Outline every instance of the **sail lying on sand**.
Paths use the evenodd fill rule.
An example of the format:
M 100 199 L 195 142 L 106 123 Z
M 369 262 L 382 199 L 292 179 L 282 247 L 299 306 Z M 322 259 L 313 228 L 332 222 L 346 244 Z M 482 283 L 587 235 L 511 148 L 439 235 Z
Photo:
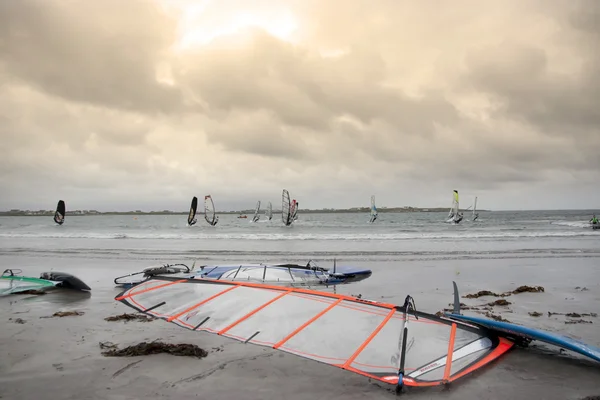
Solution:
M 62 225 L 64 222 L 66 214 L 66 208 L 65 203 L 63 200 L 59 200 L 56 209 L 54 216 L 54 220 L 57 224 Z
M 256 205 L 254 215 L 252 221 L 253 222 L 257 222 L 260 218 L 259 212 L 260 212 L 261 201 L 259 200 Z
M 191 203 L 190 210 L 188 215 L 187 222 L 188 226 L 190 226 L 194 225 L 197 221 L 195 217 L 197 210 L 197 208 L 198 200 L 196 196 L 194 196 Z
M 375 195 L 372 195 L 371 198 L 370 220 L 369 222 L 372 223 L 376 220 L 378 215 L 377 210 L 375 203 Z
M 287 226 L 291 225 L 293 222 L 293 217 L 291 213 L 291 205 L 289 193 L 286 189 L 283 189 L 282 196 L 282 222 Z
M 250 282 L 277 285 L 300 286 L 308 287 L 315 286 L 332 286 L 357 282 L 368 278 L 373 274 L 371 270 L 347 266 L 336 267 L 334 259 L 334 270 L 319 266 L 311 260 L 307 265 L 303 265 L 287 263 L 277 264 L 253 264 L 210 266 L 201 266 L 197 273 L 184 276 L 188 278 L 194 278 L 198 279 L 205 278 L 231 281 Z
M 115 299 L 137 310 L 194 331 L 204 331 L 243 342 L 272 348 L 360 374 L 376 380 L 395 385 L 400 389 L 404 386 L 434 386 L 452 382 L 484 366 L 510 349 L 514 343 L 487 331 L 464 323 L 417 311 L 408 305 L 399 306 L 331 293 L 281 286 L 203 279 L 184 279 L 173 277 L 163 277 L 147 281 L 118 295 Z
M 205 219 L 211 226 L 215 226 L 218 222 L 218 217 L 216 216 L 214 204 L 211 195 L 206 195 L 205 198 L 204 202 L 205 208 Z

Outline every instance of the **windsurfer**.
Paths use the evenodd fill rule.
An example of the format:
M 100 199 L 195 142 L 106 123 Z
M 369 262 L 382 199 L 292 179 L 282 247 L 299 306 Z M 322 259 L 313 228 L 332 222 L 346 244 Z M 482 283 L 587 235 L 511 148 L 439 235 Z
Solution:
M 473 221 L 477 220 L 479 215 L 480 214 L 476 213 L 475 214 Z
M 590 221 L 590 223 L 594 224 L 598 224 L 599 222 L 596 216 L 595 217 L 595 213 Z
M 458 213 L 458 216 L 456 220 L 455 219 L 455 223 L 460 223 L 462 221 L 463 217 L 463 213 Z

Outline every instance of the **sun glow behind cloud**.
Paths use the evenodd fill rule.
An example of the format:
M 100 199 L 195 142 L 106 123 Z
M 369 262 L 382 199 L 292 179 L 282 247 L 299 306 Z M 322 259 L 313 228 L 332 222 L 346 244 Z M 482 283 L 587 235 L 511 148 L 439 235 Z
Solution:
M 289 9 L 280 7 L 273 3 L 260 6 L 251 2 L 240 2 L 236 4 L 225 4 L 220 1 L 205 0 L 200 2 L 183 0 L 172 2 L 163 0 L 163 6 L 177 15 L 179 36 L 172 49 L 177 52 L 187 51 L 210 43 L 219 37 L 239 35 L 245 30 L 253 28 L 261 29 L 281 40 L 293 42 L 298 31 L 298 20 Z

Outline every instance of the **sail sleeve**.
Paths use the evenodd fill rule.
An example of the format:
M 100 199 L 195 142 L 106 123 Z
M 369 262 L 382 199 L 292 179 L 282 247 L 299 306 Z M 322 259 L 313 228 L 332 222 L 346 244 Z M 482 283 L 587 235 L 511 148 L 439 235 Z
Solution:
M 398 358 L 404 356 L 406 374 L 403 383 L 410 386 L 430 386 L 450 382 L 488 363 L 509 349 L 512 343 L 494 336 L 481 329 L 425 313 L 411 315 L 407 350 L 404 355 L 398 354 L 398 341 L 402 332 L 403 309 L 394 305 L 363 300 L 348 296 L 289 287 L 240 282 L 230 282 L 205 279 L 179 279 L 171 277 L 161 277 L 123 292 L 115 299 L 133 308 L 194 331 L 203 331 L 223 336 L 246 343 L 265 346 L 347 370 L 381 381 L 393 384 L 398 383 Z

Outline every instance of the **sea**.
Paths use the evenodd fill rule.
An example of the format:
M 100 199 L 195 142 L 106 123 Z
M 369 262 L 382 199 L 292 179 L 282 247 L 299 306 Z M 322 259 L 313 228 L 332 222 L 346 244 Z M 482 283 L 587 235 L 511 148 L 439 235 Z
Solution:
M 6 323 L 0 333 L 0 369 L 0 396 L 7 398 L 37 398 L 51 390 L 55 399 L 195 398 L 204 394 L 207 398 L 280 399 L 283 392 L 288 400 L 324 397 L 335 399 L 390 398 L 389 389 L 368 382 L 364 377 L 289 355 L 273 356 L 275 350 L 246 345 L 213 335 L 189 331 L 165 322 L 114 324 L 103 319 L 111 315 L 132 311 L 114 299 L 123 289 L 116 287 L 112 279 L 158 264 L 183 263 L 189 266 L 284 262 L 304 264 L 310 260 L 329 269 L 335 264 L 372 270 L 369 279 L 336 287 L 318 288 L 399 305 L 411 294 L 419 311 L 434 313 L 449 307 L 453 300 L 452 280 L 457 283 L 461 296 L 487 289 L 497 293 L 509 292 L 522 285 L 542 287 L 544 291 L 510 295 L 508 306 L 489 306 L 493 313 L 509 321 L 574 337 L 596 347 L 600 344 L 600 230 L 593 231 L 587 222 L 599 210 L 534 211 L 481 211 L 476 222 L 468 211 L 459 225 L 445 223 L 447 212 L 383 213 L 370 225 L 368 213 L 300 213 L 292 226 L 284 226 L 278 213 L 254 223 L 235 214 L 220 214 L 217 226 L 210 226 L 200 214 L 195 225 L 187 226 L 187 215 L 119 215 L 67 216 L 62 227 L 54 223 L 51 216 L 0 217 L 0 268 L 20 269 L 25 276 L 38 276 L 41 272 L 53 270 L 74 274 L 93 289 L 86 295 L 63 292 L 41 296 L 12 295 L 0 299 L 0 319 Z M 468 378 L 444 399 L 530 399 L 533 395 L 547 399 L 576 399 L 600 394 L 597 382 L 599 365 L 577 354 L 542 345 L 513 350 L 478 376 Z M 100 355 L 97 343 L 109 341 L 122 345 L 158 339 L 217 347 L 206 360 L 198 361 L 165 355 L 133 361 L 109 359 Z M 488 296 L 475 299 L 460 298 L 466 305 L 483 307 L 498 298 Z M 81 310 L 83 316 L 44 319 L 58 310 Z M 414 393 L 410 396 L 418 399 L 439 398 L 440 392 Z M 566 317 L 567 313 L 581 313 L 581 318 Z M 10 322 L 18 318 L 26 320 L 22 325 Z
M 368 223 L 369 215 L 360 213 L 301 213 L 292 226 L 284 226 L 279 215 L 275 213 L 270 221 L 264 214 L 256 223 L 233 214 L 221 214 L 217 226 L 209 226 L 200 214 L 196 225 L 187 226 L 186 215 L 116 215 L 68 216 L 63 226 L 55 224 L 50 216 L 0 217 L 0 251 L 4 254 L 17 253 L 23 255 L 50 254 L 56 257 L 83 255 L 87 258 L 122 258 L 164 262 L 196 261 L 204 263 L 304 261 L 308 259 L 327 261 L 335 259 L 346 262 L 393 261 L 467 259 L 488 259 L 526 257 L 599 257 L 600 231 L 591 230 L 588 222 L 595 210 L 569 211 L 510 211 L 480 212 L 478 220 L 474 221 L 468 212 L 460 224 L 445 224 L 447 213 L 418 212 L 414 213 L 381 213 L 374 224 Z

